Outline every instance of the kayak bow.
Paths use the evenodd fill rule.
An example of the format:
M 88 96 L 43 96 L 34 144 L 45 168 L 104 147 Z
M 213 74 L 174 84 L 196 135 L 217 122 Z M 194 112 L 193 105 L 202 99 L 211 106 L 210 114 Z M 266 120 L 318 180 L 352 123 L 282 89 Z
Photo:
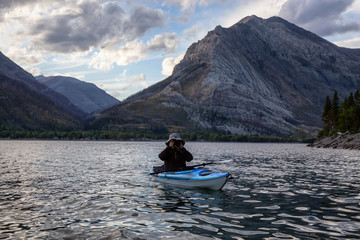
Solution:
M 151 170 L 150 174 L 156 177 L 156 180 L 163 183 L 172 185 L 183 188 L 204 188 L 216 190 L 220 190 L 226 183 L 229 177 L 229 173 L 220 173 L 210 169 L 206 168 L 199 168 L 195 169 L 182 171 L 170 172 L 162 172 L 157 174 L 152 171 Z

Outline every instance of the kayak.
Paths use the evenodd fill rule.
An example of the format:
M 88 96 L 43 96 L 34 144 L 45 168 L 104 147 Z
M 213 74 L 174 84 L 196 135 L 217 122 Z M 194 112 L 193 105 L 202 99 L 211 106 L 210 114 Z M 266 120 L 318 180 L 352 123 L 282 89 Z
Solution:
M 197 169 L 185 170 L 186 171 L 166 172 L 156 173 L 155 174 L 153 170 L 149 173 L 156 178 L 156 180 L 163 183 L 172 185 L 183 188 L 203 188 L 215 190 L 220 190 L 226 183 L 229 177 L 229 173 L 225 173 L 215 172 L 214 170 L 207 168 L 195 168 Z

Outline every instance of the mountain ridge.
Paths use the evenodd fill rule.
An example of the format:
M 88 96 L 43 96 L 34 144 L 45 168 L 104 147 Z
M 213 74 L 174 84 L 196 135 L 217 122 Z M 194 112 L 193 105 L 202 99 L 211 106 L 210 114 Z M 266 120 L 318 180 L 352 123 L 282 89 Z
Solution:
M 33 76 L 0 52 L 0 130 L 33 130 L 37 131 L 50 130 L 64 130 L 79 129 L 83 127 L 83 121 L 85 117 L 85 113 L 75 106 L 64 96 L 56 92 L 44 85 L 37 82 Z
M 312 33 L 278 17 L 266 19 L 251 16 L 241 20 L 229 28 L 218 26 L 203 38 L 189 47 L 183 59 L 174 69 L 170 77 L 130 97 L 123 102 L 103 112 L 93 123 L 98 126 L 115 129 L 132 123 L 149 125 L 165 125 L 172 129 L 205 129 L 241 134 L 278 135 L 291 135 L 301 131 L 314 136 L 322 124 L 321 114 L 326 95 L 332 95 L 334 90 L 338 90 L 339 96 L 344 96 L 360 87 L 359 50 L 341 48 Z M 149 112 L 150 107 L 156 108 L 156 114 Z M 318 94 L 321 88 L 322 94 Z
M 23 82 L 12 79 L 0 73 L 0 130 L 6 129 L 9 130 L 31 130 L 35 131 L 52 130 L 68 130 L 81 128 L 83 124 L 79 118 L 75 117 L 68 112 L 57 106 L 44 95 L 36 91 Z
M 66 97 L 77 107 L 88 114 L 102 110 L 111 106 L 119 102 L 120 101 L 108 94 L 103 90 L 99 88 L 94 84 L 82 81 L 72 77 L 58 76 L 53 76 L 45 77 L 43 76 L 39 78 L 37 77 L 38 81 Z
M 74 105 L 63 95 L 58 93 L 45 85 L 40 83 L 36 80 L 34 76 L 33 76 L 18 65 L 6 56 L 0 51 L 0 74 L 9 78 L 23 83 L 27 85 L 31 89 L 45 96 L 57 106 L 61 108 L 65 111 L 67 111 L 73 115 L 84 119 L 87 114 Z

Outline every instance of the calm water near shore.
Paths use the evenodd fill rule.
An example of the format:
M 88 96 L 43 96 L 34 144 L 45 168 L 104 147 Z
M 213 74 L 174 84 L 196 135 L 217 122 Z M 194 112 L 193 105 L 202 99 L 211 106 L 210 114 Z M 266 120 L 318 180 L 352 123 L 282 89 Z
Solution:
M 308 148 L 305 144 L 215 143 L 187 142 L 186 147 L 194 156 L 193 165 L 205 162 L 217 162 L 212 167 L 232 174 L 233 178 L 221 191 L 185 190 L 165 186 L 153 180 L 147 173 L 152 166 L 162 164 L 157 155 L 165 146 L 163 142 L 38 141 L 0 141 L 0 239 L 201 239 L 360 239 L 360 151 Z

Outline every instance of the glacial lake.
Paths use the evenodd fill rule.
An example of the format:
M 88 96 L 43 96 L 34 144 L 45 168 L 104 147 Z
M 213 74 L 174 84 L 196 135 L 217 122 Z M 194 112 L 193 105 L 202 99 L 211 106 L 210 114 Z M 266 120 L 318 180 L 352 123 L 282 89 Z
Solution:
M 231 173 L 233 177 L 221 191 L 186 190 L 165 186 L 153 180 L 148 174 L 151 166 L 162 164 L 157 155 L 165 147 L 164 142 L 59 141 L 12 141 L 2 140 L 0 146 L 0 239 L 360 239 L 360 151 L 309 148 L 304 144 L 231 143 L 187 142 L 186 147 L 194 155 L 193 165 L 205 162 L 217 162 L 212 168 Z

